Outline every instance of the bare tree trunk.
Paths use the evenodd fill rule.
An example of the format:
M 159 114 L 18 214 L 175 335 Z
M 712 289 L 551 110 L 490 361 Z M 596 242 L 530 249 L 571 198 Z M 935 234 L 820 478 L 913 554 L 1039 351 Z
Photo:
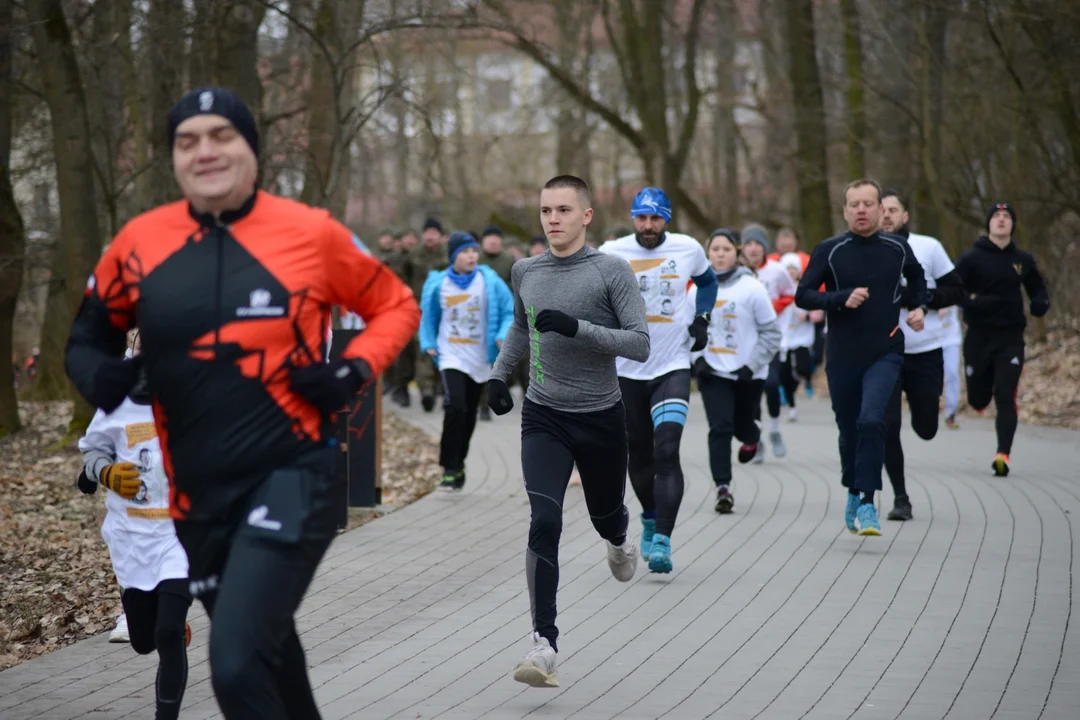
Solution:
M 102 244 L 94 198 L 95 188 L 86 102 L 72 39 L 60 0 L 38 0 L 27 5 L 33 39 L 42 74 L 46 100 L 50 110 L 61 215 L 60 241 L 52 270 L 58 292 L 50 294 L 50 302 L 47 308 L 37 383 L 47 398 L 60 399 L 71 395 L 63 364 L 64 343 L 76 308 L 81 299 L 85 283 L 100 256 Z M 80 434 L 89 423 L 94 410 L 77 397 L 74 417 L 69 428 L 69 436 Z
M 737 130 L 735 116 L 735 52 L 738 34 L 738 18 L 733 0 L 719 0 L 720 16 L 718 26 L 720 32 L 716 78 L 716 85 L 718 89 L 718 100 L 716 114 L 713 121 L 721 145 L 719 152 L 722 163 L 722 181 L 718 183 L 715 190 L 722 199 L 722 224 L 731 227 L 738 227 L 741 223 L 741 214 L 738 169 L 738 159 Z
M 801 233 L 812 244 L 832 234 L 831 211 L 828 182 L 827 148 L 823 93 L 817 61 L 814 31 L 814 0 L 787 0 L 788 38 L 791 55 L 790 75 L 793 87 L 797 144 L 796 167 L 800 205 Z
M 152 158 L 152 167 L 147 171 L 151 178 L 150 201 L 152 206 L 160 205 L 180 198 L 180 193 L 173 177 L 171 161 L 171 150 L 167 134 L 167 118 L 170 110 L 181 95 L 181 70 L 183 65 L 184 49 L 183 35 L 176 30 L 184 26 L 185 16 L 183 5 L 172 0 L 150 0 L 148 23 L 151 63 L 151 134 L 150 143 Z
M 13 333 L 17 300 L 22 286 L 25 249 L 22 218 L 15 202 L 10 174 L 10 162 L 14 105 L 12 62 L 13 58 L 13 0 L 0 0 L 0 437 L 20 429 L 21 425 L 14 387 L 13 367 L 8 358 L 13 358 Z
M 110 236 L 116 233 L 120 222 L 118 203 L 120 194 L 119 148 L 124 129 L 123 62 L 115 41 L 118 30 L 116 0 L 97 0 L 94 4 L 91 54 L 92 82 L 97 91 L 88 95 L 88 99 L 92 131 L 91 135 L 101 202 L 106 214 L 105 230 Z
M 214 56 L 216 48 L 214 41 L 214 22 L 219 13 L 218 6 L 220 0 L 198 0 L 194 4 L 194 15 L 192 24 L 191 43 L 188 60 L 188 87 L 192 89 L 210 85 L 213 81 Z
M 235 92 L 243 99 L 257 119 L 261 119 L 262 84 L 257 71 L 257 52 L 258 30 L 265 15 L 266 5 L 259 0 L 221 0 L 217 17 L 216 49 L 213 74 L 216 83 Z
M 920 148 L 919 180 L 916 206 L 919 232 L 937 237 L 941 237 L 944 214 L 944 201 L 939 174 L 942 166 L 941 128 L 943 120 L 943 78 L 947 29 L 949 14 L 938 0 L 926 0 L 921 10 L 918 30 L 921 52 L 921 60 L 919 72 Z
M 316 206 L 325 206 L 329 199 L 327 194 L 331 161 L 335 150 L 335 130 L 338 124 L 338 116 L 335 94 L 335 73 L 337 69 L 333 64 L 338 58 L 329 58 L 316 43 L 312 50 L 312 62 L 311 85 L 308 95 L 307 126 L 307 148 L 303 189 L 300 195 L 301 202 Z M 327 47 L 336 50 L 338 45 L 334 40 L 338 19 L 335 10 L 336 0 L 320 0 L 316 12 L 313 34 Z
M 913 87 L 910 79 L 912 38 L 914 31 L 912 0 L 886 0 L 881 11 L 889 26 L 889 40 L 878 45 L 885 51 L 881 63 L 883 68 L 882 91 L 885 101 L 881 106 L 881 114 L 877 124 L 880 155 L 887 173 L 888 183 L 908 193 L 913 186 L 912 122 L 909 109 L 914 107 Z
M 149 160 L 148 152 L 150 139 L 149 122 L 143 100 L 137 68 L 138 64 L 133 50 L 131 33 L 133 0 L 116 0 L 118 38 L 117 42 L 123 64 L 123 83 L 126 109 L 130 117 L 133 128 L 133 140 L 135 155 L 135 170 L 138 174 L 135 179 L 135 214 L 145 211 L 153 207 L 151 173 L 145 171 Z
M 849 120 L 845 129 L 847 138 L 848 152 L 848 171 L 851 178 L 860 178 L 866 176 L 865 150 L 864 146 L 867 136 L 861 33 L 861 29 L 856 0 L 840 0 L 843 20 L 847 79 L 847 116 Z

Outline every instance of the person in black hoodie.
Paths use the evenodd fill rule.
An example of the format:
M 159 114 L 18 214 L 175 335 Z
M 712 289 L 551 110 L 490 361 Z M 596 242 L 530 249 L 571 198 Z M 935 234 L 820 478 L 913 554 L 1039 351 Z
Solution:
M 845 520 L 848 531 L 867 536 L 881 536 L 880 522 L 874 500 L 875 492 L 881 490 L 885 447 L 885 415 L 903 363 L 904 337 L 897 322 L 902 303 L 908 306 L 907 322 L 915 331 L 922 331 L 928 289 L 922 267 L 904 237 L 878 231 L 883 208 L 880 185 L 871 180 L 855 180 L 845 190 L 844 215 L 849 231 L 824 241 L 815 248 L 795 294 L 795 305 L 805 310 L 825 310 L 828 318 L 826 374 L 838 429 L 843 485 L 849 489 Z M 907 289 L 902 291 L 902 278 L 907 280 Z
M 968 403 L 977 410 L 984 410 L 993 398 L 996 408 L 997 451 L 991 467 L 997 476 L 1008 476 L 1011 449 L 1018 422 L 1016 396 L 1024 361 L 1025 344 L 1023 334 L 1026 324 L 1021 287 L 1029 294 L 1031 316 L 1042 317 L 1048 312 L 1050 305 L 1047 288 L 1031 254 L 1018 248 L 1011 237 L 1016 224 L 1016 212 L 1009 203 L 997 203 L 988 210 L 986 224 L 988 235 L 979 237 L 971 248 L 960 257 L 956 267 L 967 294 L 962 306 L 968 329 L 963 348 L 966 368 Z

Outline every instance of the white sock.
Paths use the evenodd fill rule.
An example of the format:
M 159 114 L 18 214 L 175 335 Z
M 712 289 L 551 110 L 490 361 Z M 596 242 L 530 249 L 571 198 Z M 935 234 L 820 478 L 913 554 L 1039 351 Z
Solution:
M 779 417 L 768 417 L 768 432 L 773 433 L 779 433 Z

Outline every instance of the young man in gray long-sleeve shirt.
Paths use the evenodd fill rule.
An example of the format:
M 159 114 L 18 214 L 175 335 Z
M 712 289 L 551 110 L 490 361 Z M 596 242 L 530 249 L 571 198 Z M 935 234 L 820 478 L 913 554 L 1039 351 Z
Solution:
M 593 526 L 607 542 L 609 566 L 615 578 L 625 583 L 633 577 L 637 563 L 636 544 L 627 538 L 628 514 L 624 501 L 627 455 L 625 418 L 614 358 L 623 357 L 642 362 L 649 357 L 650 344 L 644 302 L 628 262 L 585 246 L 585 230 L 593 215 L 588 185 L 576 176 L 559 176 L 547 182 L 541 194 L 541 220 L 551 248 L 543 254 L 517 262 L 511 270 L 516 312 L 488 384 L 489 404 L 495 413 L 503 416 L 514 405 L 505 380 L 521 357 L 530 352 L 530 381 L 522 409 L 522 468 L 531 511 L 526 568 L 533 623 L 533 647 L 515 668 L 514 679 L 536 687 L 557 687 L 556 658 L 558 630 L 555 624 L 559 542 L 562 526 L 562 504 L 572 469 L 576 462 Z

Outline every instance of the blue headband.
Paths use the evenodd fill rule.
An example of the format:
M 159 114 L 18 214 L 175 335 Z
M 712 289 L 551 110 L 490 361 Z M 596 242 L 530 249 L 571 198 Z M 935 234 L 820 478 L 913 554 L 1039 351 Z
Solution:
M 670 222 L 672 215 L 671 201 L 663 190 L 653 187 L 646 187 L 635 196 L 631 209 L 631 217 L 648 214 L 662 217 L 666 222 Z

